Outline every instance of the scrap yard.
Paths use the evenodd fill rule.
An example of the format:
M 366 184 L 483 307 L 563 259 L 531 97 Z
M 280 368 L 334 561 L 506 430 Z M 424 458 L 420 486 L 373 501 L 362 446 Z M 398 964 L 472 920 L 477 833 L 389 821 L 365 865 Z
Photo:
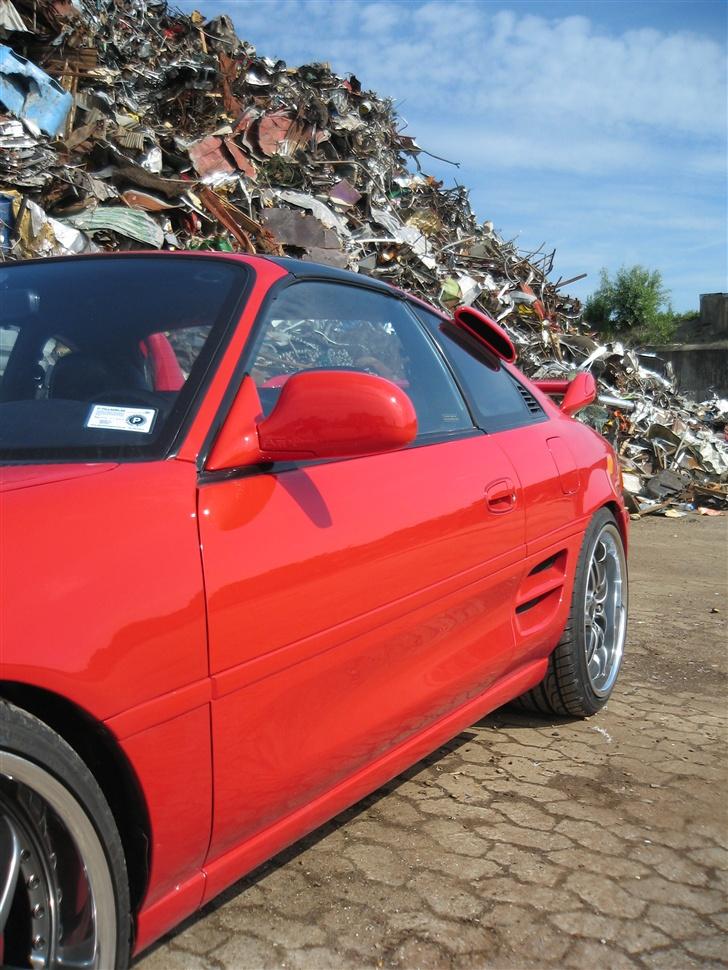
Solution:
M 86 0 L 75 4 L 41 0 L 5 0 L 0 6 L 0 102 L 10 110 L 0 117 L 0 249 L 4 259 L 140 249 L 190 249 L 289 255 L 369 274 L 417 294 L 446 310 L 465 304 L 485 311 L 504 327 L 517 347 L 520 365 L 530 377 L 563 379 L 588 369 L 599 383 L 600 399 L 581 416 L 615 444 L 622 460 L 625 487 L 632 514 L 714 512 L 728 507 L 728 464 L 725 443 L 728 402 L 715 395 L 699 403 L 679 395 L 671 372 L 618 342 L 604 343 L 581 322 L 582 304 L 568 295 L 570 280 L 554 274 L 556 255 L 546 244 L 527 253 L 474 215 L 465 186 L 447 186 L 426 174 L 428 153 L 405 128 L 391 101 L 365 89 L 354 75 L 340 76 L 318 63 L 295 67 L 263 55 L 237 35 L 228 16 L 183 15 L 161 2 Z

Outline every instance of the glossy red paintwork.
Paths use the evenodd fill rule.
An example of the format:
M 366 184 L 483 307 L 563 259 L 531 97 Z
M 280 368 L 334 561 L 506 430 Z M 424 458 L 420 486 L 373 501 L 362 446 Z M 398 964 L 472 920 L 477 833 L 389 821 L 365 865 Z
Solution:
M 572 380 L 546 379 L 533 382 L 535 386 L 545 394 L 563 397 L 560 407 L 564 414 L 571 416 L 594 401 L 598 391 L 596 382 L 592 374 L 587 372 L 577 373 Z
M 571 416 L 590 404 L 597 398 L 597 387 L 595 379 L 591 373 L 582 372 L 576 375 L 570 383 L 561 403 L 561 409 L 564 414 Z
M 401 448 L 413 441 L 417 433 L 417 420 L 414 407 L 404 391 L 390 381 L 380 377 L 364 373 L 321 370 L 297 373 L 285 381 L 278 401 L 270 416 L 258 424 L 258 436 L 264 460 L 273 462 L 305 459 L 348 458 Z
M 541 379 L 533 381 L 532 384 L 545 394 L 559 396 L 564 396 L 571 382 L 568 378 L 562 379 Z
M 477 433 L 341 461 L 259 466 L 272 440 L 294 442 L 295 431 L 261 420 L 259 396 L 249 376 L 228 391 L 260 307 L 287 270 L 259 257 L 209 256 L 245 260 L 256 276 L 247 305 L 175 457 L 157 461 L 0 467 L 0 588 L 3 598 L 0 650 L 0 697 L 4 683 L 32 685 L 67 699 L 110 731 L 143 792 L 151 826 L 149 883 L 137 919 L 137 951 L 260 862 L 382 783 L 493 708 L 537 684 L 565 624 L 582 535 L 595 509 L 611 504 L 626 538 L 627 525 L 613 453 L 602 437 L 566 416 L 537 386 L 529 385 L 549 419 L 492 436 Z M 383 380 L 367 378 L 396 400 L 403 442 L 413 430 L 405 392 Z M 305 383 L 295 376 L 285 383 L 280 400 Z M 339 437 L 351 439 L 350 415 Z M 353 379 L 342 372 L 340 389 Z
M 479 436 L 449 443 L 202 486 L 200 522 L 208 599 L 211 671 L 219 703 L 213 705 L 213 744 L 218 791 L 211 853 L 213 857 L 319 794 L 333 778 L 338 780 L 444 713 L 442 708 L 467 697 L 468 691 L 487 688 L 511 663 L 514 648 L 510 608 L 523 555 L 524 511 L 521 503 L 510 516 L 489 516 L 484 493 L 488 478 L 514 472 L 495 440 Z M 285 541 L 270 542 L 272 524 Z M 402 489 L 403 479 L 420 483 L 417 489 Z M 246 547 L 257 551 L 240 568 Z
M 258 432 L 258 424 L 263 418 L 261 404 L 256 386 L 251 376 L 246 376 L 241 383 L 231 406 L 228 416 L 216 438 L 214 444 L 205 464 L 206 470 L 212 472 L 227 469 L 259 464 L 263 461 Z

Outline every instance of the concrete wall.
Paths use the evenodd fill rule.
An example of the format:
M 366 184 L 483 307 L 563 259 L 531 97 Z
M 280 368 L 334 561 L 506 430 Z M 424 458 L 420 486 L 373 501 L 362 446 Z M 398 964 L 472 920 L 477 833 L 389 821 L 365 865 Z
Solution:
M 715 392 L 720 397 L 728 397 L 728 339 L 706 344 L 666 345 L 647 347 L 644 351 L 655 353 L 664 361 L 669 361 L 672 365 L 680 392 L 698 401 L 708 398 Z M 641 360 L 644 366 L 659 372 L 663 371 L 658 361 L 645 355 Z
M 710 330 L 720 337 L 728 337 L 728 293 L 700 294 L 700 326 Z

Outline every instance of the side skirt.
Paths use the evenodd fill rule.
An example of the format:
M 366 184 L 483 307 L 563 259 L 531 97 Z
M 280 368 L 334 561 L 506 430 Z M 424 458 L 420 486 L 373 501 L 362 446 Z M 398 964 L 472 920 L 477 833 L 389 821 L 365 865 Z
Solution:
M 141 911 L 138 926 L 136 954 L 195 910 L 194 899 L 199 900 L 200 883 L 204 880 L 203 905 L 262 863 L 318 827 L 423 758 L 488 713 L 525 692 L 542 680 L 546 672 L 548 660 L 543 658 L 531 662 L 505 676 L 485 692 L 433 724 L 426 730 L 401 744 L 312 802 L 280 820 L 251 839 L 220 857 L 205 864 L 203 871 L 193 876 L 184 887 L 187 891 L 173 893 L 156 903 L 153 913 Z

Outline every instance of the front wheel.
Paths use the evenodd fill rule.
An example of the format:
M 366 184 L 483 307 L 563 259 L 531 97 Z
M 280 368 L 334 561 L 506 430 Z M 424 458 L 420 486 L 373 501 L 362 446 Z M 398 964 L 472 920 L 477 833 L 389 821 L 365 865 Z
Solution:
M 113 816 L 95 780 L 77 754 L 61 738 L 40 721 L 12 705 L 0 701 L 0 964 L 16 968 L 126 968 L 129 956 L 129 893 L 123 851 Z
M 601 509 L 594 516 L 584 536 L 576 571 L 570 613 L 562 638 L 549 659 L 545 680 L 519 699 L 520 706 L 540 713 L 582 717 L 591 716 L 605 705 L 615 684 L 621 665 L 626 637 L 628 596 L 627 566 L 621 534 L 613 516 L 607 509 Z

